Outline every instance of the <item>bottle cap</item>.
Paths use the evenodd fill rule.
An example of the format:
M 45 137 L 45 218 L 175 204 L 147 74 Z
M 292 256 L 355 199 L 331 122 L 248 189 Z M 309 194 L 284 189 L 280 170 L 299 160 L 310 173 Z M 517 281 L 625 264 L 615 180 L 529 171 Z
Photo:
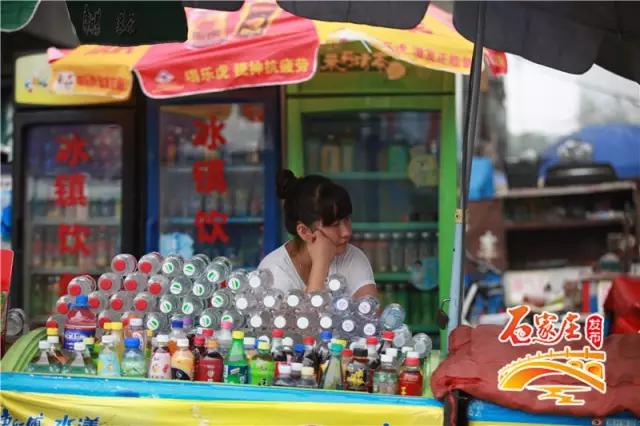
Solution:
M 74 345 L 74 350 L 77 351 L 84 351 L 86 348 L 86 346 L 84 342 L 75 342 Z
M 368 355 L 368 353 L 366 349 L 362 348 L 355 348 L 353 351 L 354 357 L 367 357 Z
M 147 337 L 149 338 L 153 337 L 153 331 L 151 329 L 147 329 L 146 332 Z
M 385 330 L 382 334 L 383 339 L 386 340 L 393 340 L 395 333 L 394 332 L 389 330 Z
M 419 359 L 419 353 L 412 350 L 407 353 L 407 358 L 412 358 Z
M 291 363 L 291 370 L 294 371 L 299 372 L 302 370 L 303 366 L 303 364 L 301 363 L 297 363 Z
M 316 342 L 314 337 L 312 336 L 307 336 L 303 338 L 303 341 L 304 345 L 314 345 Z
M 320 336 L 321 340 L 326 341 L 328 341 L 332 339 L 332 332 L 330 331 L 324 331 L 320 333 Z
M 204 345 L 205 341 L 205 340 L 204 336 L 196 336 L 194 339 L 194 344 L 200 346 Z
M 390 355 L 386 354 L 382 354 L 380 358 L 382 363 L 390 363 L 393 361 L 393 357 Z
M 50 344 L 47 340 L 41 340 L 40 342 L 39 340 L 38 346 L 40 350 L 46 350 L 50 349 L 51 345 Z
M 148 304 L 147 300 L 140 298 L 141 299 L 136 299 L 134 303 L 135 309 L 138 311 L 144 311 L 148 308 Z
M 142 318 L 139 318 L 135 317 L 130 319 L 129 324 L 131 326 L 142 326 L 143 322 Z
M 298 343 L 294 345 L 294 352 L 304 352 L 304 344 L 303 344 Z
M 366 340 L 367 345 L 377 345 L 378 343 L 378 339 L 374 336 L 368 336 Z
M 255 347 L 256 343 L 256 338 L 254 337 L 244 337 L 243 343 L 245 347 L 246 346 Z
M 113 284 L 113 283 L 112 279 L 105 277 L 101 277 L 99 280 L 99 285 L 100 289 L 105 290 L 109 290 L 112 288 Z
M 343 347 L 343 348 L 347 347 L 347 342 L 348 344 L 347 340 L 343 339 L 337 339 L 336 342 L 337 343 Z
M 267 351 L 270 349 L 270 345 L 268 342 L 264 341 L 260 341 L 258 344 L 258 349 L 261 350 Z
M 301 372 L 303 376 L 313 376 L 315 375 L 315 371 L 313 367 L 307 366 L 305 367 L 303 367 Z
M 121 322 L 112 322 L 111 325 L 111 329 L 114 330 L 122 330 L 123 326 L 123 323 Z
M 95 339 L 92 337 L 86 337 L 88 338 L 84 338 L 83 341 L 85 344 L 86 345 L 94 345 L 95 343 Z
M 115 341 L 114 340 L 113 336 L 109 335 L 104 335 L 102 338 L 102 344 L 111 344 Z
M 138 269 L 142 272 L 146 274 L 149 274 L 151 271 L 153 266 L 151 262 L 147 260 L 142 260 L 138 262 Z
M 138 282 L 135 278 L 136 277 L 130 277 L 124 280 L 124 288 L 129 291 L 136 291 Z
M 341 344 L 337 343 L 331 343 L 330 347 L 330 351 L 334 353 L 341 353 L 343 349 L 343 347 Z
M 84 308 L 88 307 L 88 299 L 87 295 L 86 295 L 81 294 L 76 297 L 76 301 L 74 306 L 77 308 Z
M 128 348 L 138 348 L 140 345 L 140 340 L 137 338 L 126 338 L 125 341 L 125 347 Z
M 57 336 L 58 334 L 58 329 L 56 328 L 47 328 L 46 332 L 47 336 Z
M 53 320 L 48 320 L 46 323 L 46 327 L 49 328 L 57 328 L 58 326 L 57 321 Z
M 352 357 L 353 355 L 353 350 L 349 348 L 344 348 L 342 352 L 342 356 L 345 357 Z
M 231 330 L 233 326 L 233 323 L 230 321 L 223 320 L 222 322 L 221 320 L 221 328 L 224 329 Z
M 112 261 L 112 265 L 113 269 L 117 272 L 121 272 L 125 270 L 126 266 L 126 262 L 122 259 L 116 259 Z
M 169 341 L 169 336 L 165 334 L 159 334 L 161 335 L 157 335 L 156 340 L 158 344 L 167 344 Z
M 179 319 L 175 319 L 171 321 L 171 328 L 177 328 L 179 329 L 183 328 L 183 320 Z
M 405 359 L 405 364 L 408 366 L 417 366 L 419 365 L 419 361 L 418 357 L 407 357 L 406 361 Z
M 214 333 L 213 329 L 205 328 L 203 328 L 202 331 L 202 335 L 206 337 L 212 337 Z
M 105 331 L 110 330 L 112 330 L 112 322 L 108 321 L 104 323 L 103 328 Z
M 177 340 L 177 346 L 181 348 L 188 348 L 189 346 L 189 340 L 185 338 L 182 338 Z
M 239 339 L 243 340 L 244 338 L 244 332 L 239 330 L 237 330 L 232 332 L 232 338 L 235 339 Z
M 115 310 L 120 310 L 123 308 L 124 304 L 123 300 L 119 298 L 114 298 L 116 299 L 111 299 L 110 302 L 111 308 Z
M 286 346 L 291 347 L 293 344 L 293 339 L 290 337 L 284 337 L 282 341 L 283 346 Z
M 288 376 L 291 374 L 292 368 L 290 365 L 283 364 L 278 366 L 278 372 L 280 376 Z
M 182 319 L 183 322 L 183 326 L 186 327 L 191 327 L 193 324 L 193 318 L 189 317 L 190 316 L 186 316 Z
M 386 350 L 386 354 L 392 356 L 392 357 L 396 357 L 398 356 L 398 352 L 397 348 L 387 348 Z
M 274 329 L 272 332 L 272 337 L 277 338 L 282 338 L 284 335 L 284 330 L 280 329 Z

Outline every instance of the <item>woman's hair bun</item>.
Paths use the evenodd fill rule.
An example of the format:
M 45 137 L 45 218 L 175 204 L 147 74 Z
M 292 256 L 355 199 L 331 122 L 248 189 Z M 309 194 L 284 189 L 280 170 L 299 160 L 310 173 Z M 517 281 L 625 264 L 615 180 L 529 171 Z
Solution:
M 290 197 L 296 185 L 298 180 L 291 170 L 287 169 L 284 169 L 279 171 L 277 175 L 276 182 L 277 195 L 279 199 L 286 199 Z

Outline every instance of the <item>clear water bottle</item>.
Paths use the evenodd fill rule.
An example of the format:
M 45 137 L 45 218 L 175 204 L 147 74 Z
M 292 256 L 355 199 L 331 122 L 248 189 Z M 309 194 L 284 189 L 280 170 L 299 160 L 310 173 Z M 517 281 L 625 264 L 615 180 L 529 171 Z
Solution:
M 340 294 L 345 292 L 347 287 L 347 283 L 346 279 L 343 275 L 339 274 L 330 274 L 327 279 L 327 287 L 331 293 L 336 294 Z
M 431 338 L 427 334 L 423 333 L 418 333 L 412 337 L 412 345 L 415 351 L 417 352 L 420 359 L 424 359 L 430 355 L 433 345 Z
M 134 311 L 141 313 L 151 312 L 156 310 L 157 298 L 153 295 L 147 291 L 143 291 L 138 293 L 134 298 L 133 303 L 133 307 Z
M 204 274 L 209 282 L 217 285 L 228 279 L 231 272 L 232 266 L 231 261 L 227 258 L 223 256 L 215 257 L 212 262 L 206 267 Z
M 111 310 L 122 313 L 131 309 L 133 304 L 133 299 L 134 295 L 130 292 L 121 290 L 116 293 L 110 297 L 109 304 Z
M 61 296 L 57 299 L 56 304 L 55 310 L 58 314 L 65 315 L 69 312 L 70 308 L 70 305 L 74 303 L 76 298 L 68 295 L 64 295 L 62 296 Z
M 160 272 L 164 258 L 160 253 L 156 252 L 152 252 L 145 255 L 140 258 L 137 265 L 139 271 L 145 274 L 150 275 L 156 274 Z
M 353 301 L 349 296 L 343 294 L 338 297 L 335 297 L 332 301 L 332 306 L 331 306 L 333 313 L 339 316 L 351 314 Z
M 170 285 L 169 292 L 173 295 L 180 297 L 184 297 L 192 292 L 193 283 L 190 278 L 185 275 L 178 275 L 173 278 Z
M 90 309 L 94 312 L 99 312 L 109 308 L 109 296 L 104 293 L 100 291 L 94 291 L 88 294 L 88 302 Z
M 203 274 L 194 281 L 192 288 L 192 293 L 195 297 L 206 299 L 210 298 L 213 294 L 219 287 L 217 283 L 213 283 L 207 280 L 204 274 Z
M 160 297 L 158 305 L 160 312 L 167 315 L 171 315 L 179 312 L 180 306 L 180 302 L 178 297 L 174 295 L 170 294 L 166 294 Z
M 393 343 L 394 347 L 401 348 L 408 345 L 412 343 L 412 334 L 409 328 L 406 324 L 402 324 L 399 328 L 393 330 L 394 334 Z
M 271 288 L 266 290 L 263 294 L 261 302 L 263 307 L 269 311 L 273 311 L 278 310 L 281 306 L 284 299 L 284 295 L 282 291 L 274 288 Z
M 232 340 L 232 330 L 234 326 L 232 322 L 226 320 L 222 320 L 221 322 L 219 331 L 216 332 L 216 340 L 218 341 L 220 352 L 225 358 L 231 346 Z
M 190 315 L 197 316 L 205 309 L 205 305 L 202 299 L 199 298 L 192 295 L 188 295 L 182 299 L 181 312 L 186 315 Z
M 322 330 L 328 331 L 333 330 L 334 320 L 333 321 L 333 316 L 328 312 L 323 312 L 319 314 L 319 325 Z
M 126 275 L 123 281 L 124 290 L 134 293 L 138 293 L 145 290 L 147 283 L 147 275 L 140 272 L 135 272 Z
M 246 292 L 249 287 L 248 276 L 245 270 L 240 269 L 232 272 L 229 276 L 227 282 L 227 286 L 231 291 L 235 293 L 239 293 Z
M 205 270 L 210 262 L 209 258 L 206 254 L 200 253 L 192 257 L 189 261 L 185 262 L 182 271 L 184 275 L 190 278 L 194 279 L 202 274 Z
M 206 328 L 212 328 L 216 330 L 220 329 L 221 314 L 221 310 L 214 308 L 207 308 L 200 314 L 199 321 L 199 326 Z
M 103 311 L 98 314 L 97 320 L 97 324 L 100 329 L 104 330 L 105 324 L 108 323 L 120 321 L 122 313 L 113 310 L 109 309 Z
M 263 333 L 267 331 L 272 322 L 272 317 L 269 312 L 261 311 L 252 311 L 248 316 L 248 325 L 255 330 L 258 334 Z
M 348 315 L 340 318 L 340 323 L 336 334 L 344 339 L 349 340 L 354 337 L 357 332 L 357 322 L 354 316 Z
M 232 323 L 234 329 L 238 330 L 244 328 L 245 324 L 245 316 L 240 313 L 234 309 L 226 309 L 222 314 L 221 319 L 221 323 L 225 321 Z
M 147 291 L 155 296 L 160 296 L 168 293 L 170 286 L 170 279 L 167 277 L 159 274 L 155 274 L 150 277 L 147 282 Z
M 171 278 L 183 273 L 182 272 L 184 264 L 184 259 L 180 255 L 173 254 L 164 258 L 161 268 L 162 274 L 170 278 Z
M 355 300 L 356 311 L 361 317 L 366 318 L 371 318 L 375 317 L 379 306 L 379 301 L 375 297 L 369 296 L 365 296 Z
M 309 293 L 308 298 L 309 304 L 314 308 L 318 310 L 322 310 L 331 304 L 331 297 L 329 293 L 325 291 L 316 291 Z
M 295 311 L 299 310 L 304 308 L 305 294 L 300 290 L 291 290 L 288 294 L 285 300 L 287 306 L 290 310 Z
M 148 312 L 145 317 L 145 325 L 147 330 L 151 330 L 155 334 L 167 331 L 169 327 L 169 320 L 168 316 L 160 312 Z
M 101 274 L 98 280 L 98 286 L 99 290 L 106 294 L 110 296 L 114 294 L 122 288 L 122 276 L 116 273 L 112 272 L 108 272 Z
M 249 273 L 248 277 L 249 285 L 254 293 L 259 293 L 263 292 L 267 289 L 273 287 L 273 275 L 270 270 L 266 269 L 259 269 Z
M 288 330 L 294 327 L 295 318 L 289 313 L 287 312 L 279 312 L 273 316 L 272 320 L 272 324 L 273 328 L 277 329 Z
M 386 306 L 382 313 L 380 317 L 380 323 L 382 327 L 386 330 L 394 330 L 402 326 L 404 322 L 406 314 L 404 309 L 401 305 L 396 303 L 393 303 Z
M 211 304 L 214 308 L 223 310 L 228 308 L 232 306 L 233 301 L 231 292 L 225 289 L 220 289 L 215 291 L 211 298 Z
M 296 315 L 295 325 L 298 332 L 303 335 L 306 335 L 317 330 L 318 323 L 317 317 L 318 316 L 311 312 L 302 312 Z
M 119 274 L 124 275 L 131 273 L 135 271 L 137 266 L 137 260 L 133 255 L 121 253 L 122 254 L 118 254 L 112 258 L 111 265 L 112 271 Z
M 256 298 L 253 294 L 249 293 L 240 293 L 235 296 L 235 307 L 240 313 L 244 313 L 248 311 L 257 307 L 257 302 Z
M 97 285 L 95 279 L 89 275 L 82 275 L 72 278 L 68 285 L 67 290 L 68 294 L 75 297 L 81 295 L 87 295 L 92 292 L 96 290 Z
M 377 336 L 380 330 L 379 321 L 374 318 L 370 318 L 372 319 L 367 319 L 361 322 L 360 321 L 358 332 L 359 336 L 368 337 Z

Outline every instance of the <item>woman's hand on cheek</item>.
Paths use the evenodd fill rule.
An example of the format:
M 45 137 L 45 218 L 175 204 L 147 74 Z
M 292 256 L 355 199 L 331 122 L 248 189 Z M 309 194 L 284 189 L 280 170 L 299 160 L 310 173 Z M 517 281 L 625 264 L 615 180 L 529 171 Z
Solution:
M 320 230 L 313 231 L 313 236 L 310 241 L 307 242 L 307 248 L 313 264 L 329 265 L 336 255 L 337 251 L 336 245 Z

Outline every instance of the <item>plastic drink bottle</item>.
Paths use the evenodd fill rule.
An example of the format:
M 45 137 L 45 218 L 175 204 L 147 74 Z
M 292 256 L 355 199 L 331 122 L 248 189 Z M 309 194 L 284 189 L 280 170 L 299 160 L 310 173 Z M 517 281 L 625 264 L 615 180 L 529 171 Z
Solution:
M 342 351 L 341 366 L 343 375 L 343 379 L 345 377 L 346 373 L 346 368 L 351 362 L 353 358 L 353 350 L 347 347 L 345 347 Z
M 319 363 L 317 355 L 316 342 L 315 338 L 312 336 L 305 336 L 303 340 L 304 347 L 304 351 L 302 360 L 303 366 L 312 367 L 316 372 L 319 367 Z
M 293 349 L 294 343 L 293 339 L 290 337 L 286 337 L 282 339 L 282 350 L 286 357 L 287 361 L 287 363 L 291 363 L 294 359 L 294 353 Z
M 255 311 L 249 315 L 248 323 L 250 327 L 254 329 L 258 333 L 266 332 L 268 327 L 272 320 L 271 316 L 269 312 L 259 311 Z
M 252 361 L 251 360 L 257 353 L 257 345 L 256 338 L 254 337 L 246 336 L 243 340 L 243 345 L 246 357 L 248 361 Z
M 96 315 L 89 309 L 87 295 L 79 295 L 76 299 L 76 303 L 72 305 L 65 321 L 64 346 L 66 350 L 72 351 L 76 342 L 84 342 L 84 338 L 89 337 L 95 337 L 96 329 Z
M 165 257 L 161 267 L 161 270 L 164 275 L 170 278 L 174 277 L 180 273 L 181 275 L 184 264 L 184 260 L 181 256 L 177 255 L 170 255 Z
M 265 290 L 261 299 L 262 305 L 265 309 L 272 310 L 278 310 L 280 307 L 284 298 L 284 294 L 279 290 L 274 288 L 270 288 Z
M 244 313 L 251 308 L 255 309 L 257 306 L 257 301 L 254 295 L 250 293 L 240 293 L 235 295 L 235 307 L 239 312 Z
M 359 327 L 358 334 L 365 337 L 377 336 L 378 334 L 379 328 L 377 319 L 371 318 L 372 319 L 367 319 L 361 322 Z
M 353 351 L 354 356 L 351 362 L 347 365 L 345 373 L 344 384 L 345 390 L 368 392 L 369 374 L 367 352 L 367 350 L 362 348 L 355 348 Z
M 265 386 L 271 386 L 273 382 L 275 367 L 274 361 L 272 356 L 270 353 L 270 346 L 268 342 L 264 341 L 260 341 L 258 344 L 258 350 L 256 355 L 251 359 L 249 371 L 250 373 L 250 384 Z
M 139 271 L 147 275 L 156 274 L 160 272 L 164 258 L 160 253 L 156 252 L 152 252 L 147 254 L 146 254 L 139 259 L 137 266 Z
M 412 336 L 411 332 L 409 328 L 405 323 L 399 328 L 393 330 L 394 334 L 393 345 L 396 347 L 402 347 L 407 345 L 411 343 Z
M 99 313 L 98 316 L 98 327 L 104 331 L 106 324 L 117 321 L 119 321 L 121 317 L 121 313 L 111 310 L 106 310 Z
M 97 366 L 98 356 L 98 352 L 95 343 L 95 338 L 85 338 L 84 342 L 87 351 L 92 360 L 94 367 Z
M 68 294 L 72 296 L 87 295 L 95 290 L 96 290 L 96 282 L 94 278 L 89 275 L 81 275 L 73 278 L 68 284 L 67 289 Z
M 221 321 L 230 321 L 235 329 L 240 329 L 244 328 L 245 324 L 245 317 L 234 309 L 228 309 L 222 312 Z
M 90 309 L 95 313 L 100 312 L 104 310 L 109 308 L 109 300 L 108 296 L 104 293 L 100 291 L 94 291 L 88 294 L 88 304 Z
M 387 330 L 393 330 L 401 327 L 405 319 L 406 314 L 402 306 L 396 303 L 391 304 L 386 306 L 383 311 L 380 317 L 380 323 L 383 328 Z
M 320 385 L 322 389 L 340 390 L 343 386 L 343 377 L 341 361 L 341 354 L 343 347 L 336 343 L 332 343 L 330 347 L 331 356 L 325 372 L 322 378 Z
M 171 354 L 175 353 L 177 349 L 177 341 L 181 339 L 187 339 L 183 326 L 183 321 L 180 319 L 172 319 L 171 322 L 171 331 L 169 337 L 168 347 Z
M 160 296 L 168 293 L 171 281 L 168 277 L 161 275 L 157 274 L 150 277 L 147 282 L 147 291 L 155 296 Z
M 333 318 L 331 314 L 327 312 L 322 312 L 319 316 L 319 324 L 320 328 L 324 331 L 328 331 L 330 334 L 333 327 Z
M 189 349 L 189 341 L 185 338 L 180 338 L 177 342 L 177 349 L 173 354 L 171 358 L 171 366 L 172 378 L 176 380 L 182 380 L 189 381 L 194 379 L 194 355 Z
M 148 377 L 152 379 L 171 379 L 171 354 L 168 348 L 169 336 L 162 334 L 157 336 L 156 340 L 157 344 L 157 347 L 152 354 L 149 366 Z
M 381 366 L 375 371 L 373 381 L 373 393 L 389 394 L 392 395 L 398 394 L 398 373 L 393 363 L 393 357 L 384 353 L 381 357 Z
M 202 334 L 205 338 L 205 341 L 207 342 L 210 340 L 216 340 L 213 338 L 214 334 L 214 330 L 211 328 L 202 328 Z M 206 347 L 206 343 L 205 344 Z
M 123 323 L 118 321 L 119 322 L 111 322 L 111 330 L 110 334 L 113 338 L 114 352 L 115 350 L 120 360 L 124 351 L 124 336 Z
M 98 376 L 107 377 L 119 377 L 121 374 L 119 357 L 114 349 L 114 345 L 113 336 L 109 335 L 105 335 L 102 339 L 102 349 L 99 354 L 98 360 L 97 373 Z
M 246 384 L 248 381 L 248 364 L 245 356 L 243 344 L 244 333 L 241 331 L 233 331 L 232 336 L 232 343 L 228 353 L 225 358 L 224 373 L 224 382 L 229 383 Z
M 347 285 L 346 279 L 343 275 L 339 274 L 332 274 L 327 277 L 327 287 L 334 295 L 343 293 L 346 291 Z
M 128 291 L 120 290 L 111 296 L 109 302 L 110 309 L 117 312 L 121 312 L 127 311 L 131 309 L 133 305 L 133 299 L 134 295 Z
M 192 295 L 188 295 L 183 298 L 181 306 L 181 312 L 186 315 L 192 315 L 197 316 L 201 314 L 205 307 L 203 300 L 199 298 Z
M 242 270 L 237 270 L 232 272 L 231 272 L 227 281 L 227 286 L 231 291 L 235 293 L 244 292 L 249 288 L 248 277 L 246 271 Z
M 58 330 L 58 335 L 63 334 L 64 332 L 64 322 L 66 318 L 66 316 L 58 314 L 55 314 L 48 317 L 46 322 L 45 323 L 46 328 L 57 328 Z
M 130 310 L 122 313 L 120 320 L 120 321 L 123 325 L 123 328 L 127 327 L 129 323 L 129 321 L 133 318 L 141 318 L 145 314 L 143 313 L 138 313 L 134 311 Z
M 231 346 L 232 340 L 232 331 L 233 323 L 229 321 L 224 321 L 224 319 L 221 323 L 221 328 L 216 333 L 216 337 L 219 345 L 219 349 L 224 358 L 226 356 Z
M 308 298 L 310 305 L 314 308 L 318 310 L 322 310 L 326 307 L 330 305 L 330 301 L 331 301 L 329 293 L 322 291 L 315 291 L 310 293 Z
M 256 294 L 263 292 L 267 289 L 273 287 L 273 275 L 270 270 L 266 269 L 259 269 L 249 273 L 248 278 L 249 286 L 252 290 Z
M 147 342 L 147 334 L 143 326 L 143 318 L 132 318 L 129 322 L 128 326 L 125 331 L 125 337 L 138 339 L 139 343 L 139 348 L 142 353 L 145 350 Z M 126 340 L 125 342 L 125 349 L 126 347 Z
M 145 324 L 146 328 L 154 333 L 161 331 L 165 331 L 168 329 L 169 321 L 167 315 L 157 312 L 151 312 L 146 314 L 145 319 Z
M 301 374 L 303 366 L 304 365 L 300 362 L 291 362 L 290 367 L 291 365 L 291 379 L 293 383 L 293 386 L 297 386 L 301 378 Z
M 352 299 L 345 295 L 341 295 L 333 298 L 332 303 L 332 312 L 338 316 L 342 316 L 350 314 L 351 312 Z
M 112 272 L 107 272 L 102 274 L 101 274 L 98 280 L 98 287 L 100 291 L 109 296 L 113 295 L 122 288 L 122 276 L 116 273 Z
M 375 317 L 379 304 L 378 300 L 375 298 L 370 296 L 366 296 L 355 300 L 355 303 L 357 314 L 366 319 L 373 318 Z
M 398 349 L 394 347 L 390 348 L 388 348 L 384 353 L 392 357 L 392 361 L 394 366 L 398 371 L 400 366 L 398 362 Z
M 369 371 L 368 378 L 369 382 L 368 384 L 369 392 L 372 392 L 373 388 L 373 380 L 375 371 L 380 367 L 380 357 L 377 351 L 378 343 L 378 339 L 374 336 L 369 336 L 366 340 L 367 349 L 368 365 Z
M 205 342 L 204 336 L 195 336 L 193 340 L 194 344 L 193 344 L 194 366 L 194 381 L 195 379 L 195 375 L 198 370 L 199 364 L 202 358 L 206 354 L 206 350 L 204 346 Z
M 382 341 L 378 351 L 379 354 L 387 353 L 386 350 L 393 347 L 393 340 L 395 335 L 394 332 L 389 330 L 386 330 L 382 332 Z
M 62 351 L 59 337 L 57 334 L 57 329 L 53 328 L 49 328 L 46 330 L 47 336 L 47 341 L 50 345 L 50 350 L 51 354 L 56 358 L 58 362 L 61 367 L 65 365 L 68 361 L 66 354 Z
M 64 295 L 62 296 L 61 296 L 57 299 L 56 304 L 55 310 L 58 314 L 65 315 L 65 316 L 68 314 L 70 307 L 74 300 L 75 299 L 68 295 Z
M 217 285 L 224 281 L 227 281 L 231 272 L 232 266 L 230 260 L 225 257 L 221 256 L 213 259 L 213 261 L 205 268 L 204 275 L 207 281 L 213 284 Z
M 51 344 L 46 340 L 39 341 L 39 352 L 31 361 L 28 366 L 27 371 L 31 373 L 59 373 L 61 370 L 61 366 L 58 360 L 51 351 Z
M 404 363 L 407 357 L 408 353 L 413 351 L 413 347 L 409 346 L 403 346 L 400 350 L 400 357 L 399 355 L 398 362 L 401 367 L 402 365 L 401 369 L 404 368 Z
M 166 315 L 170 315 L 178 312 L 180 308 L 180 301 L 178 297 L 171 294 L 166 294 L 161 296 L 159 300 L 158 305 L 160 312 Z
M 294 353 L 293 360 L 298 363 L 302 363 L 305 349 L 304 344 L 300 343 L 297 343 L 293 345 Z
M 273 328 L 278 329 L 283 329 L 281 330 L 292 328 L 294 323 L 294 318 L 290 314 L 281 312 L 273 316 L 272 322 Z
M 273 386 L 282 386 L 291 387 L 295 385 L 291 377 L 291 366 L 287 365 L 281 365 L 279 368 L 279 372 L 273 383 Z
M 343 317 L 339 325 L 338 334 L 347 340 L 350 340 L 354 335 L 356 328 L 357 323 L 354 317 L 349 315 Z
M 296 327 L 299 332 L 304 335 L 312 331 L 317 329 L 317 323 L 318 319 L 316 314 L 312 312 L 302 312 L 297 315 L 296 320 Z
M 297 382 L 297 387 L 302 388 L 318 388 L 318 384 L 316 378 L 316 373 L 313 367 L 303 366 L 301 373 L 301 379 Z
M 204 272 L 210 261 L 209 257 L 205 254 L 200 253 L 193 256 L 189 261 L 185 262 L 182 271 L 184 275 L 190 278 L 194 279 L 199 276 Z
M 204 275 L 202 275 L 196 279 L 193 284 L 192 289 L 192 294 L 199 298 L 207 299 L 211 297 L 216 290 L 218 290 L 218 284 L 214 284 L 207 281 Z
M 143 314 L 147 312 L 155 311 L 157 303 L 157 298 L 147 291 L 137 293 L 133 300 L 133 310 L 138 313 Z
M 223 377 L 224 361 L 222 356 L 218 350 L 218 345 L 217 341 L 213 339 L 209 339 L 207 342 L 207 350 L 205 355 L 201 359 L 196 374 L 196 380 L 206 382 L 222 382 Z
M 199 321 L 199 325 L 202 327 L 219 329 L 221 317 L 219 310 L 214 308 L 207 308 L 200 314 Z
M 285 300 L 287 306 L 290 310 L 294 312 L 303 308 L 304 304 L 305 297 L 303 292 L 299 290 L 291 290 L 288 294 Z
M 192 287 L 193 283 L 190 278 L 185 275 L 176 275 L 172 280 L 169 288 L 169 292 L 173 295 L 179 297 L 183 297 L 192 293 Z
M 407 355 L 402 372 L 400 373 L 398 381 L 399 383 L 399 395 L 421 396 L 423 387 L 423 377 L 420 368 L 420 363 L 418 353 L 411 351 Z
M 232 293 L 225 289 L 219 289 L 212 294 L 211 300 L 211 304 L 213 308 L 220 309 L 226 309 L 232 306 Z
M 419 333 L 413 336 L 412 341 L 415 352 L 417 352 L 420 359 L 424 359 L 428 357 L 432 349 L 432 340 L 427 334 L 423 333 Z
M 143 353 L 140 349 L 140 341 L 136 338 L 127 338 L 125 341 L 125 351 L 122 358 L 121 367 L 121 375 L 124 377 L 146 377 L 146 365 Z
M 275 364 L 274 376 L 278 377 L 280 371 L 280 367 L 286 364 L 290 361 L 287 357 L 283 350 L 283 341 L 284 331 L 280 329 L 275 329 L 272 331 L 271 352 L 272 356 L 274 360 Z
M 124 275 L 129 274 L 135 271 L 137 266 L 137 260 L 133 255 L 129 254 L 118 254 L 112 259 L 111 264 L 112 271 L 119 274 Z
M 147 284 L 148 276 L 140 272 L 134 272 L 126 275 L 123 281 L 123 286 L 124 290 L 134 293 L 137 293 L 145 290 Z

